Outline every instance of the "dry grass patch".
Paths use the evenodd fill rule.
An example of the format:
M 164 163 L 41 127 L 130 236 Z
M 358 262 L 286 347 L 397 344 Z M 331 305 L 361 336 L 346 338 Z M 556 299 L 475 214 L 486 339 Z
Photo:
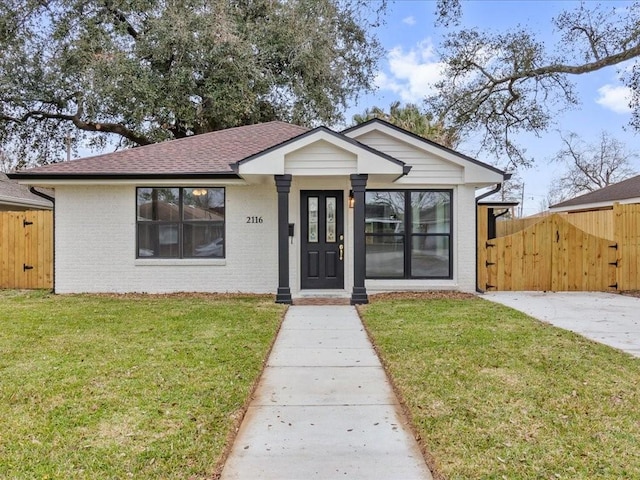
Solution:
M 640 360 L 626 354 L 540 322 L 516 311 L 478 298 L 377 298 L 359 310 L 402 397 L 431 459 L 432 466 L 441 479 L 509 479 L 640 478 Z

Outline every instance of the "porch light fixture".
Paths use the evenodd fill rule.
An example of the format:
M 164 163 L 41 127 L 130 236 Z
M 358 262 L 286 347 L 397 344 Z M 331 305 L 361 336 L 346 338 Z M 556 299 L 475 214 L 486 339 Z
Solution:
M 355 200 L 354 195 L 352 190 L 351 189 L 349 193 L 349 197 L 348 204 L 349 208 L 354 208 L 355 202 Z
M 202 196 L 207 195 L 208 192 L 207 189 L 201 188 L 197 188 L 192 190 L 192 194 L 195 196 Z

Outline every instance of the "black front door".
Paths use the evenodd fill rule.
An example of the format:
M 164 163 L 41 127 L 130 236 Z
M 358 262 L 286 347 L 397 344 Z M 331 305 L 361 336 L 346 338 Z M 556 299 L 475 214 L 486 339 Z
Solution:
M 343 209 L 343 191 L 301 191 L 301 289 L 344 289 L 344 244 Z

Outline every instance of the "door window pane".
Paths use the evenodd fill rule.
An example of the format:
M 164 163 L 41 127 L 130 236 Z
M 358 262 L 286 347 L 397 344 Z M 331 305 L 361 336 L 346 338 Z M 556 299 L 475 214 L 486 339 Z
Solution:
M 396 277 L 400 278 L 404 277 L 404 236 L 380 235 L 382 236 L 375 236 L 367 237 L 366 250 L 366 277 Z
M 318 229 L 318 197 L 308 197 L 308 242 L 313 243 L 317 243 L 319 238 Z
M 411 275 L 414 277 L 450 277 L 449 265 L 450 251 L 449 236 L 428 236 L 416 235 L 412 237 L 411 260 Z
M 334 243 L 336 240 L 336 197 L 326 197 L 326 242 L 330 243 Z
M 447 192 L 435 192 L 415 191 L 411 193 L 411 209 L 412 233 L 421 233 L 425 234 L 438 233 L 450 233 L 450 219 L 451 215 L 450 194 Z

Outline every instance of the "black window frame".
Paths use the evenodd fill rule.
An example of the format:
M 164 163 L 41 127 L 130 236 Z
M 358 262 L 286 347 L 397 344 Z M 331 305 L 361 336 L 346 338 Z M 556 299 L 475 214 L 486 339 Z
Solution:
M 135 204 L 136 232 L 136 259 L 147 260 L 198 260 L 202 261 L 215 260 L 222 260 L 226 259 L 226 241 L 227 237 L 226 230 L 226 188 L 221 186 L 180 186 L 172 185 L 170 186 L 145 185 L 136 187 Z M 184 189 L 211 189 L 222 190 L 224 211 L 224 216 L 222 222 L 222 256 L 189 256 L 184 254 L 184 238 L 183 234 L 185 225 L 195 225 L 199 226 L 216 224 L 220 221 L 192 220 L 184 220 Z M 138 213 L 138 201 L 140 189 L 178 189 L 178 216 L 177 220 L 140 220 Z M 178 256 L 140 256 L 140 235 L 139 230 L 140 224 L 164 226 L 178 225 Z
M 368 245 L 367 238 L 374 237 L 403 237 L 403 253 L 404 257 L 403 266 L 403 275 L 399 276 L 387 275 L 383 276 L 375 275 L 376 276 L 365 275 L 365 279 L 378 280 L 436 279 L 453 279 L 453 259 L 454 255 L 453 240 L 453 235 L 454 213 L 453 204 L 454 200 L 453 189 L 379 189 L 367 189 L 365 195 L 365 210 L 366 208 L 366 193 L 378 192 L 393 193 L 403 193 L 404 197 L 404 211 L 403 232 L 385 233 L 365 232 L 365 251 Z M 416 192 L 435 193 L 445 193 L 449 195 L 449 233 L 414 233 L 412 218 L 413 212 L 411 206 L 411 194 Z M 424 276 L 420 275 L 412 275 L 412 260 L 411 256 L 414 237 L 446 237 L 449 241 L 448 275 L 445 276 L 435 275 Z M 366 250 L 365 252 L 365 273 L 366 271 Z

